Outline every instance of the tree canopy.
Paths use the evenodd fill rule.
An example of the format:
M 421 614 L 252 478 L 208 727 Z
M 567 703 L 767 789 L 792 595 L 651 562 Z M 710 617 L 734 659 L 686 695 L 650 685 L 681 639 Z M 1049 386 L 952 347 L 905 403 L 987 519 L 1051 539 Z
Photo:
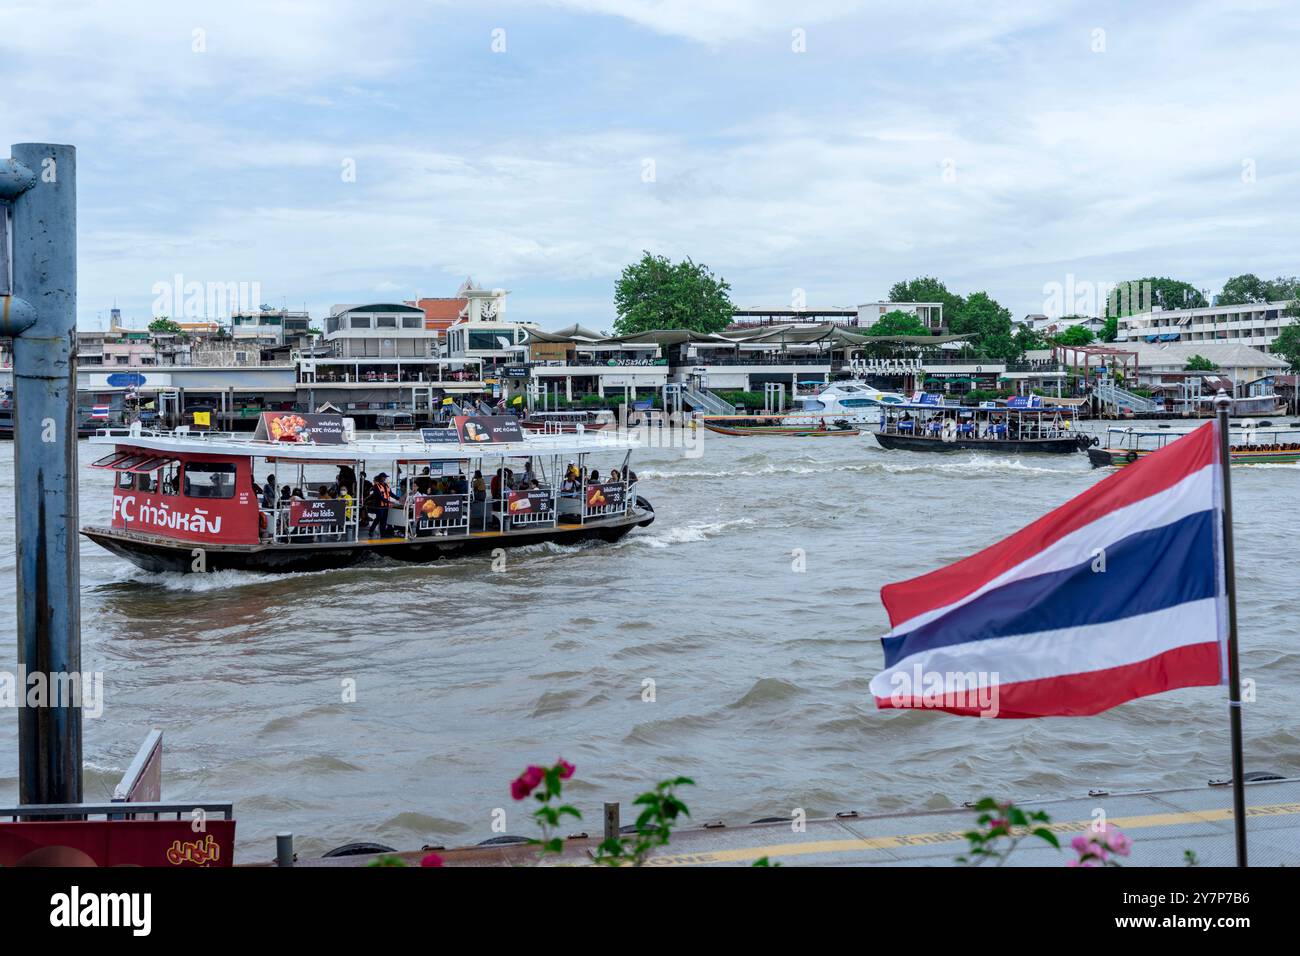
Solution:
M 964 301 L 962 297 L 949 291 L 944 283 L 934 277 L 921 277 L 910 280 L 897 282 L 889 289 L 889 301 L 901 303 L 906 302 L 942 302 L 945 320 L 950 323 L 962 306 Z
M 151 321 L 148 327 L 149 331 L 156 334 L 176 334 L 180 332 L 181 328 L 178 323 L 165 316 L 162 316 Z
M 1230 278 L 1225 282 L 1222 291 L 1215 299 L 1217 305 L 1235 305 L 1261 302 L 1294 300 L 1300 297 L 1300 277 L 1279 277 L 1273 280 L 1264 280 L 1253 274 L 1248 273 Z
M 1293 322 L 1283 328 L 1273 343 L 1272 348 L 1273 353 L 1287 361 L 1293 370 L 1300 370 L 1300 322 Z
M 879 318 L 878 321 L 865 330 L 866 334 L 883 336 L 924 335 L 930 335 L 931 331 L 920 318 L 914 314 L 901 310 L 892 310 Z
M 729 296 L 730 286 L 725 280 L 716 278 L 706 265 L 695 263 L 689 258 L 675 264 L 663 256 L 655 256 L 647 251 L 639 261 L 624 268 L 616 284 L 615 294 L 616 318 L 614 328 L 616 335 L 628 335 L 656 329 L 687 329 L 703 333 L 717 333 L 732 322 L 733 307 Z
M 1023 356 L 1023 350 L 1017 344 L 1013 336 L 1010 311 L 998 303 L 982 290 L 967 296 L 958 311 L 949 321 L 949 327 L 953 334 L 972 336 L 971 344 L 979 352 L 990 357 L 1014 361 Z
M 1164 309 L 1177 309 L 1200 308 L 1208 305 L 1203 293 L 1190 283 L 1166 277 L 1147 277 L 1120 283 L 1108 296 L 1106 315 L 1121 317 L 1145 311 L 1153 307 Z
M 1199 371 L 1214 372 L 1219 371 L 1219 366 L 1210 360 L 1198 354 L 1194 354 L 1188 360 L 1185 366 L 1185 371 Z
M 1052 338 L 1053 343 L 1066 346 L 1085 346 L 1091 344 L 1095 339 L 1094 332 L 1081 325 L 1070 325 L 1064 329 Z

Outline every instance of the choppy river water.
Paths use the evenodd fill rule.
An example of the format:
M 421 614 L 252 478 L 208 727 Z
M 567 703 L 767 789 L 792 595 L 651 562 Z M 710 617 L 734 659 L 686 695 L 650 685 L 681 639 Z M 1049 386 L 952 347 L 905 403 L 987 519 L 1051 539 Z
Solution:
M 992 792 L 1019 797 L 1077 795 L 1091 788 L 1194 786 L 1229 772 L 1224 691 L 1197 687 L 1131 703 L 1094 718 L 988 722 L 933 713 L 877 711 L 867 689 L 882 660 L 877 638 L 887 629 L 878 589 L 979 550 L 1101 479 L 1083 456 L 1010 458 L 883 451 L 870 439 L 730 438 L 708 434 L 697 459 L 666 449 L 644 451 L 633 461 L 658 520 L 617 543 L 510 552 L 504 572 L 493 573 L 489 557 L 431 566 L 378 565 L 339 572 L 265 577 L 239 573 L 192 576 L 151 575 L 82 542 L 83 667 L 105 674 L 105 712 L 85 724 L 86 796 L 105 800 L 150 726 L 164 730 L 164 798 L 233 799 L 242 861 L 272 858 L 276 831 L 293 830 L 302 854 L 365 838 L 407 849 L 491 838 L 492 810 L 505 807 L 508 831 L 532 835 L 508 783 L 527 764 L 565 756 L 579 768 L 571 791 L 591 830 L 598 829 L 602 800 L 627 800 L 654 780 L 684 772 L 698 783 L 687 796 L 696 821 L 744 822 L 803 808 L 811 815 L 946 807 Z M 1256 680 L 1258 699 L 1245 710 L 1246 767 L 1300 775 L 1295 714 L 1300 703 L 1300 601 L 1294 520 L 1300 467 L 1234 469 L 1243 672 Z M 0 670 L 15 671 L 12 528 L 4 529 L 0 550 Z M 82 521 L 106 521 L 112 476 L 86 467 L 96 455 L 82 444 Z M 0 711 L 0 800 L 17 799 L 17 714 Z M 12 501 L 12 445 L 0 445 L 0 500 Z M 347 679 L 356 681 L 356 701 L 342 700 Z

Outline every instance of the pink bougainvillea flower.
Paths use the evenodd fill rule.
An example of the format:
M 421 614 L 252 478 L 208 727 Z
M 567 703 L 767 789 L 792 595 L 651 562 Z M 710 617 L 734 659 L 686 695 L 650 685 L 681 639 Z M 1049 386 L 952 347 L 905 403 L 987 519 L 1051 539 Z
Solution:
M 541 783 L 545 775 L 544 769 L 535 765 L 529 765 L 521 775 L 512 782 L 511 787 L 512 797 L 517 800 L 524 799 Z
M 1074 837 L 1071 841 L 1071 848 L 1081 855 L 1090 852 L 1090 839 L 1082 835 Z
M 422 858 L 420 863 L 421 867 L 443 867 L 443 858 L 436 853 L 429 853 Z
M 558 761 L 557 766 L 560 770 L 560 778 L 564 780 L 570 779 L 573 775 L 576 769 L 574 765 L 561 758 Z
M 1108 844 L 1111 851 L 1117 855 L 1127 857 L 1131 853 L 1132 841 L 1127 835 L 1116 829 L 1111 832 L 1108 836 Z

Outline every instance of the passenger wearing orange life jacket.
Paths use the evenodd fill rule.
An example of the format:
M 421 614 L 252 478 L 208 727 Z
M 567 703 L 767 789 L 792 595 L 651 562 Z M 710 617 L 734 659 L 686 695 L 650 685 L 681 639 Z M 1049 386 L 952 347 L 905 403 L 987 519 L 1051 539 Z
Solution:
M 373 515 L 368 534 L 371 538 L 387 536 L 388 526 L 388 508 L 397 504 L 397 500 L 392 491 L 387 481 L 388 475 L 382 472 L 376 476 L 372 486 L 373 506 Z

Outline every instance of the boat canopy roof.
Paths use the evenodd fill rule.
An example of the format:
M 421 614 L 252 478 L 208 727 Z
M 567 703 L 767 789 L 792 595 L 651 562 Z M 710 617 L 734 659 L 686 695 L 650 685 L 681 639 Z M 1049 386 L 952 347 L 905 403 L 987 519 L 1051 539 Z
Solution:
M 461 443 L 457 441 L 425 443 L 421 430 L 373 437 L 363 437 L 340 443 L 282 442 L 222 434 L 156 432 L 148 430 L 102 429 L 89 439 L 90 443 L 179 455 L 250 457 L 324 463 L 363 461 L 369 462 L 461 460 L 485 457 L 522 457 L 583 454 L 634 450 L 642 446 L 633 436 L 612 434 L 604 430 L 572 434 L 525 434 L 523 441 L 507 442 Z

